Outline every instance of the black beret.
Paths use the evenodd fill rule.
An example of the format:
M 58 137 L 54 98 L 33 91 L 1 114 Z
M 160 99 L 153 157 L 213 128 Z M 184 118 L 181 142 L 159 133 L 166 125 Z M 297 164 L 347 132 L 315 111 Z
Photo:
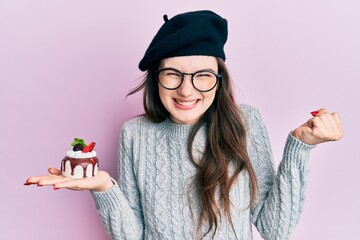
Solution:
M 224 45 L 227 39 L 228 32 L 227 29 L 227 20 L 221 17 L 212 11 L 203 10 L 201 11 L 197 11 L 184 13 L 177 15 L 170 19 L 168 19 L 166 14 L 164 17 L 165 22 L 161 27 L 153 39 L 139 64 L 139 69 L 142 71 L 146 71 L 151 64 L 164 58 L 179 56 L 201 55 L 219 57 L 225 61 Z

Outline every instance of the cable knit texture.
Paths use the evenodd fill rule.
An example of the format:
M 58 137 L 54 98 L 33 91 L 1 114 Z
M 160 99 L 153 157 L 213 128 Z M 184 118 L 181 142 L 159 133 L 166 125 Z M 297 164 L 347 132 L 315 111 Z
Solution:
M 161 123 L 152 123 L 144 117 L 138 117 L 124 124 L 121 134 L 118 171 L 119 179 L 112 189 L 104 192 L 92 192 L 95 203 L 107 231 L 113 239 L 139 240 L 144 239 L 193 239 L 199 216 L 199 206 L 194 179 L 196 168 L 190 161 L 187 146 L 191 126 L 175 124 L 168 119 Z M 244 118 L 248 134 L 247 140 L 248 150 L 253 167 L 257 176 L 259 189 L 256 202 L 251 208 L 247 208 L 250 200 L 250 192 L 249 177 L 246 171 L 241 172 L 230 193 L 232 205 L 231 212 L 235 233 L 224 216 L 214 238 L 227 240 L 236 239 L 247 240 L 252 239 L 252 223 L 256 226 L 262 237 L 270 240 L 288 239 L 298 221 L 303 207 L 306 178 L 308 171 L 309 152 L 314 146 L 308 145 L 296 139 L 289 134 L 285 146 L 283 157 L 276 175 L 267 132 L 257 109 L 247 105 L 241 105 L 240 108 Z M 193 146 L 194 156 L 198 159 L 204 151 L 207 127 L 203 126 L 196 136 Z M 211 239 L 212 232 L 204 238 Z M 207 230 L 205 225 L 202 230 Z

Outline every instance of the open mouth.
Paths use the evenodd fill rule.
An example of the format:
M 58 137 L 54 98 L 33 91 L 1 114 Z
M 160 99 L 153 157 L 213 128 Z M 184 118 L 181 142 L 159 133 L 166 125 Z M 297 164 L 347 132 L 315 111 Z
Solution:
M 184 106 L 188 106 L 193 105 L 200 100 L 187 101 L 183 102 L 185 101 L 180 101 L 175 99 L 175 102 L 180 105 Z
M 185 109 L 189 109 L 195 107 L 196 105 L 200 100 L 201 99 L 197 99 L 189 101 L 183 101 L 176 99 L 174 99 L 175 104 L 178 108 Z

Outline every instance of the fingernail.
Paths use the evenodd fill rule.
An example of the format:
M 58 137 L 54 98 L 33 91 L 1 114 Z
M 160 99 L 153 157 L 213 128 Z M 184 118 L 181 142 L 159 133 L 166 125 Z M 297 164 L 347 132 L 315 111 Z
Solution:
M 54 187 L 53 190 L 58 190 L 60 188 Z
M 319 111 L 312 111 L 311 114 L 313 116 L 315 116 L 319 114 Z
M 27 186 L 32 184 L 33 183 L 27 182 L 25 182 L 24 185 Z
M 44 186 L 42 185 L 38 183 L 37 182 L 37 186 L 42 187 L 40 186 Z

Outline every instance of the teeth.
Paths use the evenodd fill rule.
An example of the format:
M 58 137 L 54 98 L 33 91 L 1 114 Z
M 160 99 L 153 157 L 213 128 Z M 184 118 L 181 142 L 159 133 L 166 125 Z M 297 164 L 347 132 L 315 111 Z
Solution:
M 177 100 L 176 101 L 177 103 L 184 106 L 187 106 L 195 104 L 197 100 L 196 100 L 189 102 L 181 102 Z

